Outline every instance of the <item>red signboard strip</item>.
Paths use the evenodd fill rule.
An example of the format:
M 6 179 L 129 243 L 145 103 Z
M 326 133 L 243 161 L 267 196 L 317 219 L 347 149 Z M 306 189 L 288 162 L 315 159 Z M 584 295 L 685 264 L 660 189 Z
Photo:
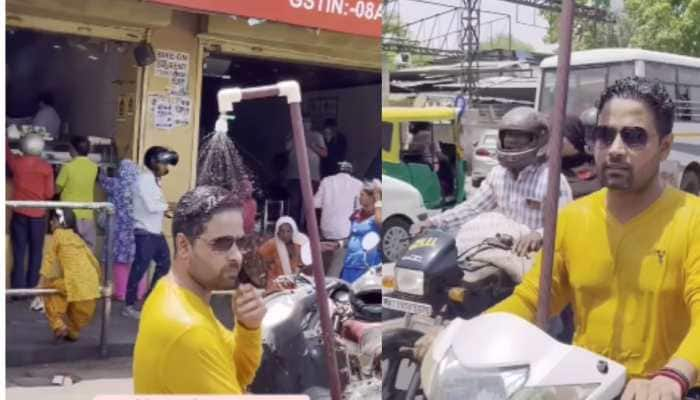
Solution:
M 383 0 L 148 0 L 156 3 L 210 13 L 216 13 L 269 20 L 303 26 L 372 37 L 381 37 L 381 22 L 383 7 Z

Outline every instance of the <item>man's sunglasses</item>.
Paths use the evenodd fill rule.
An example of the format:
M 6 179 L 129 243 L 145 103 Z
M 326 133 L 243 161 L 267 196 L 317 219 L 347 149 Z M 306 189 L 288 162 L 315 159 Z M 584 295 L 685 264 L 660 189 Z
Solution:
M 235 243 L 238 248 L 243 253 L 247 252 L 249 245 L 250 240 L 245 236 L 237 238 L 233 236 L 223 236 L 212 239 L 201 238 L 213 251 L 218 252 L 228 252 Z
M 644 128 L 638 127 L 623 127 L 619 129 L 607 126 L 594 126 L 592 132 L 592 137 L 595 143 L 606 147 L 610 147 L 619 133 L 625 145 L 631 149 L 642 149 L 647 145 L 649 138 L 649 134 Z

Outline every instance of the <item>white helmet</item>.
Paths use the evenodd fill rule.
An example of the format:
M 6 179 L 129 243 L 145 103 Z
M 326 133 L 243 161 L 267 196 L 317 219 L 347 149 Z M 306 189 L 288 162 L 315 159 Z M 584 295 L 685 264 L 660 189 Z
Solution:
M 22 152 L 26 155 L 39 156 L 41 155 L 45 145 L 43 138 L 39 135 L 34 133 L 29 133 L 22 138 L 21 143 L 21 148 Z

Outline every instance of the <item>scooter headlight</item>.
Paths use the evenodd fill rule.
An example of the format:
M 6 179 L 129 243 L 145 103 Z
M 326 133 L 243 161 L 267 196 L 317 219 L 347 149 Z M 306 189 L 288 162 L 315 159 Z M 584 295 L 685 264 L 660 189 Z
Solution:
M 461 365 L 451 349 L 434 370 L 433 381 L 429 388 L 432 393 L 426 393 L 429 400 L 460 400 L 464 399 L 485 400 L 508 400 L 523 387 L 528 380 L 529 366 L 521 366 L 497 368 L 480 369 L 467 368 Z
M 424 296 L 424 274 L 422 271 L 418 271 L 401 268 L 395 268 L 395 276 L 396 290 L 400 292 L 418 296 Z
M 512 398 L 512 400 L 568 400 L 585 400 L 598 388 L 599 384 L 581 384 L 579 385 L 569 385 L 542 387 L 524 388 L 516 393 Z
M 528 380 L 529 366 L 520 366 L 493 368 L 468 368 L 461 365 L 451 349 L 434 370 L 431 383 L 427 385 L 429 391 L 427 395 L 429 400 L 460 400 L 464 399 L 487 400 L 586 400 L 600 384 L 588 384 L 534 387 L 524 387 Z

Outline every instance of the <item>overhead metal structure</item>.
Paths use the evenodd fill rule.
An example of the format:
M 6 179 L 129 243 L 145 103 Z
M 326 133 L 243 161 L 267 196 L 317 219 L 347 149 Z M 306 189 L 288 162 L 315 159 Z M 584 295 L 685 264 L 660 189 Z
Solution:
M 510 15 L 481 9 L 481 0 L 385 0 L 385 22 L 391 23 L 393 32 L 385 31 L 382 40 L 383 51 L 408 54 L 419 57 L 426 56 L 432 57 L 434 61 L 459 57 L 462 70 L 460 80 L 462 87 L 461 93 L 467 96 L 472 103 L 478 99 L 477 87 L 478 77 L 479 50 L 482 44 L 480 35 L 482 27 L 507 19 L 508 39 L 510 44 L 512 23 Z M 577 18 L 591 19 L 602 23 L 612 23 L 616 21 L 613 14 L 604 9 L 576 4 L 574 11 Z M 552 12 L 561 12 L 563 0 L 501 0 L 506 2 Z M 402 4 L 412 7 L 431 6 L 432 14 L 411 21 L 403 22 L 400 14 Z M 498 16 L 485 22 L 482 15 L 487 16 Z

